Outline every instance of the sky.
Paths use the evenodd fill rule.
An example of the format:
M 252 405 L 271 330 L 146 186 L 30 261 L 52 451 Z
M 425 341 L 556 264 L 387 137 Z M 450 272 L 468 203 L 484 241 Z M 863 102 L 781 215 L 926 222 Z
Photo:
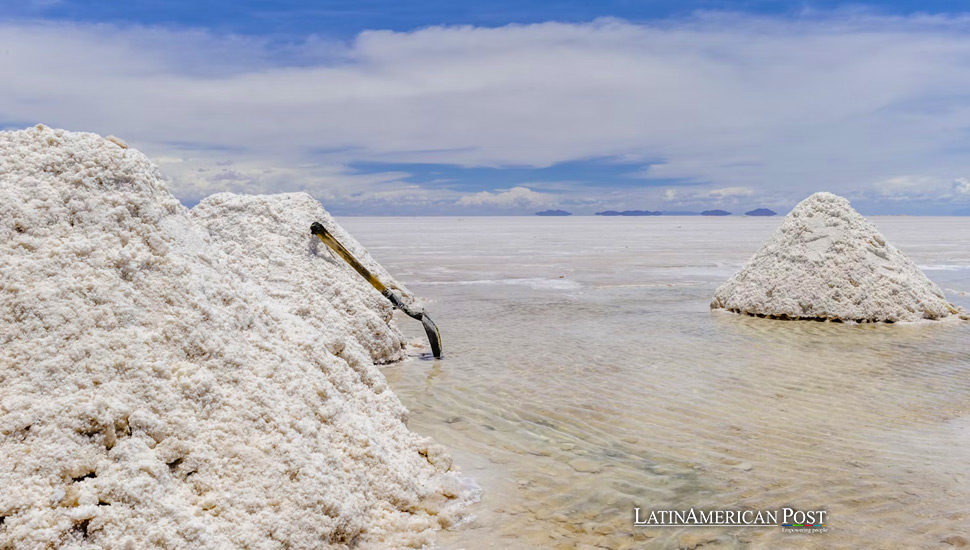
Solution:
M 0 0 L 0 129 L 18 129 L 38 124 L 119 137 L 157 162 L 173 193 L 189 206 L 215 192 L 310 192 L 336 215 L 518 215 L 554 207 L 585 215 L 604 210 L 726 210 L 737 213 L 765 206 L 783 213 L 814 191 L 829 191 L 848 197 L 863 214 L 970 215 L 970 14 L 961 2 L 937 0 L 862 3 L 774 1 L 567 0 L 562 2 L 418 0 L 410 2 L 358 1 L 153 0 L 122 3 L 105 0 Z

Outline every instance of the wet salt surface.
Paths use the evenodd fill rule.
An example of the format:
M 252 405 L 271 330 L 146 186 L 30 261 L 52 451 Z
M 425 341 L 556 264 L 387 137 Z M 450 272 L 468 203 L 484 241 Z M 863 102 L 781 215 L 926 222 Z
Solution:
M 943 539 L 970 533 L 970 324 L 860 325 L 775 321 L 708 311 L 712 291 L 754 253 L 782 219 L 567 218 L 347 218 L 339 220 L 397 278 L 430 301 L 429 309 L 441 330 L 447 359 L 439 362 L 411 360 L 384 369 L 391 386 L 413 413 L 409 426 L 451 448 L 459 465 L 486 491 L 469 524 L 438 535 L 439 548 L 726 548 L 953 548 Z M 970 218 L 871 218 L 893 244 L 923 267 L 954 303 L 970 308 L 970 269 L 933 269 L 938 266 L 970 266 Z M 828 534 L 783 534 L 779 528 L 634 528 L 633 509 L 777 509 L 783 507 L 828 510 Z M 399 322 L 411 339 L 423 340 L 420 326 L 403 318 Z

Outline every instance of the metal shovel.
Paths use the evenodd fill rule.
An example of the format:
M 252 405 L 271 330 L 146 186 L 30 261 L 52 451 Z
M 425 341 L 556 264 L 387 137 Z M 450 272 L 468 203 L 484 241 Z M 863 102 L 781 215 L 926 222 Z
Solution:
M 395 306 L 409 316 L 420 321 L 423 325 L 430 343 L 433 355 L 437 359 L 441 359 L 442 355 L 439 331 L 434 323 L 423 310 L 415 311 L 405 304 L 399 294 L 389 289 L 383 284 L 350 254 L 320 222 L 314 222 L 311 226 L 311 234 L 315 235 L 325 244 L 340 256 L 375 288 Z

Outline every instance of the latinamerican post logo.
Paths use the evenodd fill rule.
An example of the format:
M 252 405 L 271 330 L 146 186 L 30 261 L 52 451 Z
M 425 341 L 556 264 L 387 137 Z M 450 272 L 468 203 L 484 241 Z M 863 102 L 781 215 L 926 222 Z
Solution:
M 645 511 L 640 508 L 634 508 L 634 526 L 639 527 L 781 527 L 783 532 L 802 533 L 827 533 L 826 519 L 827 510 L 798 510 L 791 508 L 783 508 L 779 510 L 697 510 L 693 508 L 686 510 L 661 510 Z

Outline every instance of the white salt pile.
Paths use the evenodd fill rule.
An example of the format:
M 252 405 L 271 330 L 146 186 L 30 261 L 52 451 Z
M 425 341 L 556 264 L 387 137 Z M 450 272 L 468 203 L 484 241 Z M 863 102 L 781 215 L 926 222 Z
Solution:
M 190 211 L 190 217 L 209 230 L 218 246 L 232 258 L 244 277 L 257 280 L 275 300 L 287 306 L 288 311 L 307 321 L 326 341 L 331 352 L 354 364 L 357 357 L 370 356 L 362 367 L 373 369 L 373 362 L 382 363 L 401 359 L 403 355 L 403 336 L 391 322 L 393 309 L 389 301 L 374 289 L 343 260 L 330 252 L 309 230 L 311 223 L 318 221 L 330 228 L 338 240 L 372 273 L 409 301 L 413 300 L 411 293 L 396 282 L 367 252 L 361 245 L 341 228 L 318 202 L 306 193 L 267 195 L 240 195 L 221 193 L 206 198 Z M 344 353 L 347 346 L 364 353 Z
M 429 543 L 434 529 L 452 522 L 465 491 L 446 451 L 405 428 L 406 411 L 370 361 L 396 358 L 399 334 L 385 323 L 389 312 L 376 295 L 367 297 L 354 272 L 329 266 L 311 251 L 308 225 L 288 239 L 288 227 L 274 228 L 256 218 L 276 216 L 292 202 L 303 216 L 318 211 L 305 197 L 215 199 L 192 216 L 170 195 L 155 168 L 142 154 L 96 135 L 38 128 L 0 134 L 0 488 L 0 548 L 131 549 L 162 548 L 236 549 L 381 547 L 413 547 Z M 235 235 L 217 219 L 219 208 L 242 224 Z M 247 249 L 247 229 L 275 249 Z M 284 282 L 284 264 L 291 261 L 293 275 L 308 277 L 308 282 Z M 296 307 L 299 292 L 308 292 L 304 311 Z M 196 219 L 215 230 L 215 240 Z
M 852 208 L 847 200 L 830 193 L 816 193 L 798 204 L 764 246 L 729 280 L 716 290 L 711 307 L 744 314 L 777 318 L 867 322 L 910 322 L 925 319 L 940 319 L 959 314 L 960 310 L 947 302 L 942 291 L 923 274 L 915 264 L 889 243 L 872 224 Z

